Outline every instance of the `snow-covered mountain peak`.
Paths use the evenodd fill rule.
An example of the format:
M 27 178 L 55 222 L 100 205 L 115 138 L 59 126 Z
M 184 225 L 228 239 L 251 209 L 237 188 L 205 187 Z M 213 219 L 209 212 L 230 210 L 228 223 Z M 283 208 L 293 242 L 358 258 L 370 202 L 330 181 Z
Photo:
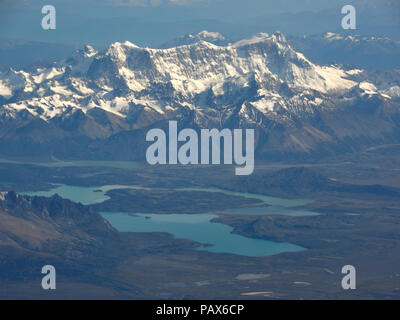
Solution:
M 210 32 L 206 30 L 204 30 L 194 35 L 191 36 L 194 38 L 199 38 L 207 41 L 207 39 L 218 40 L 225 40 L 225 38 L 221 33 L 217 32 Z
M 327 32 L 324 36 L 324 39 L 331 41 L 338 40 L 342 40 L 343 38 L 344 37 L 336 33 L 331 32 Z
M 87 58 L 89 58 L 95 56 L 98 52 L 90 45 L 86 45 L 81 49 L 79 49 L 75 50 L 70 58 L 71 59 L 73 59 L 77 61 L 81 61 Z
M 110 45 L 108 49 L 106 50 L 105 55 L 109 56 L 115 59 L 116 60 L 125 61 L 127 53 L 131 50 L 134 49 L 141 49 L 141 48 L 128 41 L 126 41 L 122 43 L 120 42 L 116 42 Z
M 279 31 L 277 31 L 273 33 L 272 36 L 273 39 L 277 39 L 275 40 L 282 43 L 287 43 L 287 40 L 285 36 Z
M 262 32 L 257 34 L 252 37 L 247 39 L 243 39 L 238 41 L 233 44 L 234 47 L 239 47 L 253 45 L 262 42 L 275 43 L 281 45 L 281 46 L 290 47 L 290 46 L 285 37 L 280 31 L 276 31 L 271 35 Z
M 202 39 L 189 44 L 165 49 L 142 48 L 130 42 L 115 42 L 102 52 L 98 52 L 89 46 L 77 51 L 68 59 L 60 61 L 47 68 L 39 68 L 31 72 L 10 70 L 0 74 L 0 106 L 12 114 L 24 110 L 47 121 L 58 115 L 78 110 L 85 113 L 94 108 L 100 108 L 124 118 L 141 110 L 162 116 L 188 108 L 202 114 L 225 108 L 240 107 L 241 114 L 246 110 L 253 110 L 276 117 L 289 110 L 312 112 L 334 96 L 350 94 L 352 89 L 357 87 L 366 94 L 379 94 L 379 86 L 372 83 L 367 89 L 365 84 L 358 86 L 362 79 L 362 74 L 343 70 L 339 67 L 315 65 L 299 52 L 295 51 L 279 31 L 271 35 L 260 33 L 249 39 L 244 39 L 233 44 L 217 45 Z M 202 31 L 201 38 L 219 38 L 220 34 Z M 385 98 L 398 91 L 385 89 Z M 373 84 L 377 89 L 371 90 Z M 245 119 L 251 116 L 247 113 Z
M 234 47 L 239 47 L 246 46 L 264 41 L 271 38 L 270 37 L 267 33 L 259 33 L 248 39 L 243 39 L 238 41 L 233 44 Z
M 85 45 L 83 50 L 85 57 L 91 57 L 98 53 L 97 52 L 91 45 Z
M 205 41 L 220 46 L 224 46 L 229 43 L 228 39 L 220 33 L 216 32 L 211 32 L 206 30 L 200 31 L 202 32 L 188 34 L 177 38 L 162 45 L 161 48 L 170 48 L 187 45 L 190 45 L 200 41 Z

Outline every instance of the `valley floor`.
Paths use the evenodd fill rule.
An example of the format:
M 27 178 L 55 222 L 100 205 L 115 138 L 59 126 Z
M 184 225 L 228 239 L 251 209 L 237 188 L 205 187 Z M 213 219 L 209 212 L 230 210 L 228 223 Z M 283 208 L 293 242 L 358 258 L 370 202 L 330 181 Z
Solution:
M 216 187 L 238 191 L 265 194 L 277 197 L 311 199 L 315 201 L 301 207 L 321 214 L 316 216 L 220 214 L 213 221 L 232 226 L 234 233 L 253 238 L 292 243 L 305 247 L 307 251 L 286 253 L 265 257 L 252 257 L 195 250 L 200 244 L 164 233 L 119 233 L 117 237 L 102 242 L 100 251 L 87 252 L 73 261 L 63 261 L 65 252 L 61 249 L 51 252 L 58 264 L 67 263 L 57 274 L 57 289 L 53 292 L 41 290 L 40 264 L 46 260 L 46 245 L 40 251 L 26 248 L 35 259 L 20 257 L 18 249 L 0 246 L 1 257 L 0 298 L 5 299 L 198 299 L 400 299 L 400 156 L 392 152 L 385 155 L 371 151 L 351 159 L 338 159 L 324 163 L 292 164 L 280 164 L 266 163 L 258 166 L 253 176 L 243 180 L 234 176 L 232 168 L 160 168 L 146 167 L 125 169 L 105 167 L 44 167 L 5 163 L 0 163 L 1 189 L 6 190 L 12 188 L 18 191 L 51 189 L 50 182 L 79 186 L 96 186 L 108 184 L 136 185 L 163 189 L 143 191 L 137 195 L 135 190 L 113 190 L 108 193 L 111 199 L 92 207 L 99 210 L 118 204 L 118 210 L 124 211 L 130 208 L 135 211 L 167 214 L 172 212 L 201 213 L 220 211 L 225 209 L 255 205 L 245 198 L 215 194 L 208 196 L 200 192 L 177 192 L 173 188 Z M 344 265 L 354 265 L 357 271 L 357 289 L 345 291 L 340 287 L 343 276 L 340 271 Z M 7 275 L 7 268 L 13 265 L 16 271 Z

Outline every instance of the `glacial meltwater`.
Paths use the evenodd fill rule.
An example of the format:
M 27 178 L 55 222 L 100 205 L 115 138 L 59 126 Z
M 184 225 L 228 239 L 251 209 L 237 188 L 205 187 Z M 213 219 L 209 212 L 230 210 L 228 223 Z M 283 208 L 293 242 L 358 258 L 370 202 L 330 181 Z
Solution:
M 174 190 L 180 191 L 219 192 L 227 194 L 262 200 L 266 206 L 232 209 L 214 214 L 153 214 L 118 212 L 102 212 L 101 215 L 107 220 L 120 232 L 167 232 L 178 238 L 188 239 L 203 244 L 197 249 L 218 253 L 228 253 L 249 256 L 268 256 L 286 252 L 295 252 L 307 249 L 291 243 L 281 243 L 259 239 L 250 238 L 232 233 L 233 227 L 211 221 L 220 214 L 234 214 L 267 215 L 276 214 L 298 216 L 316 215 L 317 213 L 304 210 L 293 209 L 293 207 L 304 205 L 310 202 L 309 200 L 294 200 L 247 193 L 235 192 L 222 189 L 192 188 L 182 188 Z M 25 192 L 20 194 L 35 196 L 44 196 L 48 197 L 57 194 L 64 198 L 87 205 L 100 203 L 109 199 L 106 193 L 111 190 L 122 189 L 136 189 L 153 190 L 149 188 L 137 186 L 115 185 L 110 185 L 90 187 L 73 186 L 62 184 L 54 184 L 54 188 L 48 191 Z
M 178 238 L 189 239 L 208 246 L 199 247 L 196 249 L 217 253 L 228 253 L 246 256 L 268 256 L 278 254 L 284 252 L 295 252 L 305 250 L 304 248 L 290 243 L 280 243 L 269 241 L 249 238 L 232 233 L 233 228 L 224 224 L 211 222 L 212 219 L 218 216 L 210 214 L 171 214 L 167 215 L 153 214 L 129 214 L 121 212 L 102 212 L 101 215 L 107 220 L 120 232 L 166 232 L 172 234 Z

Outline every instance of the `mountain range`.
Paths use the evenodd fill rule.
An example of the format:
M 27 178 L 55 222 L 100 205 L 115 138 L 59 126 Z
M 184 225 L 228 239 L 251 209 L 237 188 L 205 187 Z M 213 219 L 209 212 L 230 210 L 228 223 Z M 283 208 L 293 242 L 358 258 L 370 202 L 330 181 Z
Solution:
M 0 72 L 0 149 L 2 155 L 8 156 L 127 160 L 144 160 L 145 138 L 146 131 L 154 127 L 165 128 L 169 119 L 177 119 L 180 127 L 205 128 L 256 128 L 256 154 L 258 158 L 269 159 L 321 157 L 355 151 L 372 146 L 400 142 L 400 74 L 398 70 L 375 72 L 335 65 L 317 64 L 295 49 L 280 31 L 272 34 L 259 33 L 253 37 L 231 43 L 218 33 L 204 31 L 192 37 L 183 37 L 161 49 L 143 48 L 129 42 L 116 42 L 100 52 L 87 45 L 66 59 L 56 61 L 48 67 L 34 67 L 17 70 L 10 68 Z
M 323 34 L 307 35 L 300 37 L 290 37 L 289 41 L 294 48 L 302 52 L 309 58 L 316 63 L 321 64 L 336 64 L 347 65 L 349 68 L 356 67 L 368 70 L 396 70 L 400 69 L 400 63 L 398 58 L 400 54 L 400 41 L 393 40 L 386 37 L 362 36 L 355 34 L 344 34 L 328 32 Z

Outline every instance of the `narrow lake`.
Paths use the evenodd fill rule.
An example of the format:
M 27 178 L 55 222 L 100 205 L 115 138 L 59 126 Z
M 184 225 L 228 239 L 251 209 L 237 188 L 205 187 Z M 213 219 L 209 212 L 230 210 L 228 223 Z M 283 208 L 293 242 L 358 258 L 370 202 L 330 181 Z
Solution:
M 318 215 L 318 213 L 299 209 L 293 209 L 293 207 L 301 206 L 312 202 L 311 200 L 301 199 L 287 199 L 256 194 L 236 192 L 223 189 L 213 188 L 177 188 L 168 190 L 183 191 L 216 192 L 234 196 L 240 196 L 248 198 L 260 200 L 265 204 L 270 206 L 248 207 L 225 210 L 217 213 L 224 214 L 228 214 L 271 215 L 309 216 Z M 130 185 L 109 185 L 89 187 L 74 186 L 62 184 L 53 184 L 54 188 L 47 191 L 25 192 L 20 193 L 25 195 L 50 197 L 55 194 L 57 194 L 64 198 L 87 205 L 101 203 L 111 198 L 105 194 L 109 191 L 120 189 L 135 189 L 146 190 L 163 189 L 161 188 L 152 188 Z
M 169 215 L 151 214 L 139 214 L 131 215 L 121 212 L 102 212 L 101 215 L 112 224 L 111 225 L 121 232 L 168 232 L 178 238 L 189 239 L 204 244 L 212 245 L 210 246 L 197 247 L 197 250 L 203 250 L 216 253 L 228 253 L 253 257 L 274 255 L 284 252 L 296 252 L 305 250 L 305 248 L 289 243 L 279 243 L 271 241 L 249 238 L 232 233 L 233 228 L 224 224 L 211 222 L 211 220 L 218 216 L 209 214 L 173 214 Z
M 171 214 L 167 215 L 119 212 L 102 212 L 101 215 L 107 220 L 120 232 L 164 232 L 172 234 L 176 237 L 195 241 L 208 246 L 199 247 L 198 250 L 204 250 L 217 253 L 228 253 L 249 256 L 268 256 L 286 252 L 295 252 L 307 249 L 291 243 L 281 243 L 258 239 L 249 238 L 232 233 L 232 227 L 223 224 L 211 222 L 219 214 L 246 214 L 251 215 L 276 214 L 298 216 L 305 216 L 319 214 L 311 211 L 293 209 L 293 207 L 304 205 L 312 201 L 301 199 L 286 199 L 255 194 L 235 192 L 216 188 L 179 188 L 175 191 L 186 191 L 217 192 L 261 200 L 271 206 L 232 209 L 214 214 Z M 100 203 L 110 198 L 106 194 L 109 190 L 123 189 L 138 189 L 151 190 L 153 189 L 138 186 L 116 185 L 110 185 L 90 187 L 73 186 L 62 184 L 54 184 L 54 188 L 48 191 L 26 192 L 20 194 L 50 197 L 56 193 L 64 198 L 87 205 Z

